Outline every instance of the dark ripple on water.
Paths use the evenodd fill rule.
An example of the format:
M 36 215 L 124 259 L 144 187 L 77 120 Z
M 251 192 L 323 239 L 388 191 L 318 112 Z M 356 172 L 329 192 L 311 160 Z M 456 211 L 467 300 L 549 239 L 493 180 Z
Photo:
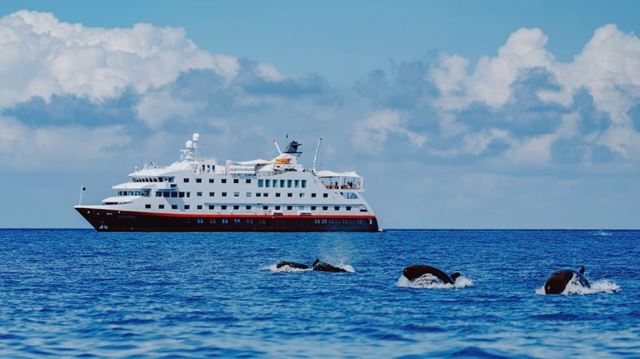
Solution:
M 501 357 L 639 356 L 640 272 L 635 270 L 640 253 L 638 231 L 611 231 L 609 236 L 595 236 L 593 231 L 393 231 L 369 234 L 221 234 L 106 234 L 80 230 L 1 230 L 0 243 L 0 357 L 100 357 L 109 356 L 192 357 L 215 356 L 248 358 L 265 356 L 334 357 Z M 554 297 L 535 294 L 551 271 L 564 267 L 574 268 L 585 264 L 589 279 L 607 279 L 623 288 L 620 292 Z M 458 289 L 426 289 L 400 288 L 396 284 L 404 265 L 427 262 L 449 271 L 458 270 L 473 280 L 474 286 Z M 342 275 L 323 273 L 274 273 L 260 269 L 284 259 L 309 262 L 317 256 L 329 262 L 351 264 L 358 273 Z

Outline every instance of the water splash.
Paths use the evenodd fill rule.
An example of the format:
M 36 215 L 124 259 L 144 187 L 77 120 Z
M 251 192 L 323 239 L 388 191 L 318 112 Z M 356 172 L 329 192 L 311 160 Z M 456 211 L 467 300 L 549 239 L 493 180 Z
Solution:
M 436 277 L 430 274 L 426 274 L 412 281 L 408 279 L 402 275 L 399 277 L 396 285 L 399 287 L 408 288 L 417 288 L 440 289 L 459 289 L 467 287 L 473 286 L 473 282 L 471 279 L 464 276 L 458 277 L 454 283 L 455 284 L 448 284 L 441 281 Z
M 612 234 L 613 233 L 606 231 L 602 230 L 598 230 L 600 231 L 594 233 L 593 235 L 596 236 L 611 236 Z
M 564 291 L 560 294 L 565 295 L 581 295 L 601 293 L 614 293 L 620 291 L 620 286 L 615 283 L 609 281 L 604 279 L 593 282 L 590 287 L 585 287 L 579 284 L 574 275 L 572 279 L 567 285 Z M 545 295 L 544 285 L 543 287 L 536 289 L 536 294 L 541 295 Z

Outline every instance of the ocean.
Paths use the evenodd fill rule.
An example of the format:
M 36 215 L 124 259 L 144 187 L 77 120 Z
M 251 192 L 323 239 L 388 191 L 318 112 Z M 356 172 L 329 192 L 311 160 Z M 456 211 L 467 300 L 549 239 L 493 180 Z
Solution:
M 98 233 L 92 230 L 0 230 L 0 357 L 242 357 L 510 357 L 640 357 L 640 231 L 554 230 L 390 230 L 378 233 Z M 465 279 L 456 286 L 417 286 L 400 279 L 404 266 L 417 263 L 433 265 L 449 273 L 459 270 Z M 565 268 L 576 269 L 583 264 L 593 288 L 561 295 L 543 295 L 540 289 L 551 272 Z M 276 270 L 275 263 L 286 260 L 310 263 L 316 258 L 351 270 L 346 273 Z

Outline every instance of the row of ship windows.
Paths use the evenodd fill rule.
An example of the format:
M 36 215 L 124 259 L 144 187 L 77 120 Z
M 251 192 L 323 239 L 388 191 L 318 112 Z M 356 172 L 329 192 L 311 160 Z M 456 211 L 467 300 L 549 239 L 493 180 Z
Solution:
M 289 180 L 281 179 L 258 179 L 257 182 L 259 188 L 265 187 L 266 188 L 307 188 L 307 180 L 295 180 L 287 179 Z M 235 178 L 232 180 L 234 184 L 239 184 L 241 179 Z M 190 183 L 190 178 L 183 178 L 183 183 Z M 202 183 L 202 178 L 196 178 L 194 183 Z M 252 184 L 252 179 L 245 179 L 245 184 Z M 222 184 L 227 184 L 227 179 L 225 178 L 220 179 Z M 211 183 L 215 183 L 215 179 L 209 177 L 208 182 Z
M 258 219 L 248 218 L 244 219 L 238 218 L 219 218 L 221 219 L 211 218 L 206 220 L 202 218 L 199 218 L 195 220 L 197 224 L 203 224 L 208 221 L 209 224 L 217 224 L 215 223 L 227 224 L 231 223 L 236 224 L 240 224 L 244 222 L 246 224 L 266 224 L 266 219 Z M 313 223 L 316 224 L 367 224 L 373 224 L 373 219 L 314 219 Z
M 271 206 L 265 205 L 261 208 L 266 211 L 271 208 L 277 211 L 282 209 L 283 207 L 289 211 L 293 210 L 293 206 L 283 206 L 277 205 Z M 227 206 L 229 205 L 220 205 L 220 210 L 227 210 L 229 206 L 235 210 L 239 210 L 241 206 L 239 205 Z M 215 210 L 217 206 L 213 205 L 207 205 L 209 210 Z M 243 209 L 250 210 L 253 208 L 252 205 L 245 205 Z M 316 211 L 319 206 L 310 206 L 310 211 Z M 322 211 L 329 211 L 329 206 L 321 206 Z M 174 204 L 171 205 L 171 209 L 178 210 L 178 205 Z M 334 211 L 340 211 L 341 206 L 333 206 Z M 352 206 L 345 206 L 345 211 L 352 211 Z M 184 205 L 183 208 L 184 210 L 188 210 L 192 207 L 189 205 Z M 152 208 L 151 204 L 145 204 L 145 209 L 150 209 Z M 201 210 L 205 207 L 202 205 L 198 205 L 195 207 L 199 210 Z M 160 209 L 164 209 L 166 205 L 161 204 L 157 206 Z M 300 210 L 304 210 L 305 206 L 296 206 Z M 366 208 L 362 207 L 361 211 L 366 211 Z
M 173 198 L 185 198 L 183 197 L 191 198 L 191 192 L 162 191 L 156 191 L 156 197 Z M 254 197 L 269 197 L 269 193 L 265 192 L 256 192 Z M 246 192 L 244 197 L 253 197 L 253 192 Z M 221 197 L 228 197 L 228 192 L 220 192 Z M 233 192 L 233 197 L 240 197 L 241 193 L 239 192 Z M 197 197 L 203 197 L 203 192 L 195 192 Z M 273 194 L 276 197 L 282 197 L 282 193 L 278 192 Z M 209 197 L 215 197 L 215 192 L 208 192 Z M 117 195 L 126 195 L 126 191 L 119 191 Z M 311 193 L 311 198 L 316 198 L 318 193 Z M 292 193 L 287 193 L 287 197 L 291 198 L 295 195 Z M 299 193 L 298 195 L 300 198 L 305 197 L 305 193 Z M 323 193 L 323 198 L 328 198 L 328 193 Z M 143 193 L 138 195 L 147 196 Z

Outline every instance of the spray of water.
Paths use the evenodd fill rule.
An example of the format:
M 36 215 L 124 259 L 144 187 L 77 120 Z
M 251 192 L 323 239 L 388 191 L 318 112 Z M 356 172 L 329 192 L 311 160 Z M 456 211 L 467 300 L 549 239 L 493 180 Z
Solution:
M 441 281 L 436 277 L 431 274 L 426 274 L 420 277 L 419 277 L 412 281 L 411 281 L 402 275 L 398 278 L 397 285 L 398 287 L 409 288 L 417 288 L 440 289 L 459 289 L 467 287 L 473 286 L 473 281 L 469 278 L 462 276 L 457 278 L 454 284 L 448 284 Z

